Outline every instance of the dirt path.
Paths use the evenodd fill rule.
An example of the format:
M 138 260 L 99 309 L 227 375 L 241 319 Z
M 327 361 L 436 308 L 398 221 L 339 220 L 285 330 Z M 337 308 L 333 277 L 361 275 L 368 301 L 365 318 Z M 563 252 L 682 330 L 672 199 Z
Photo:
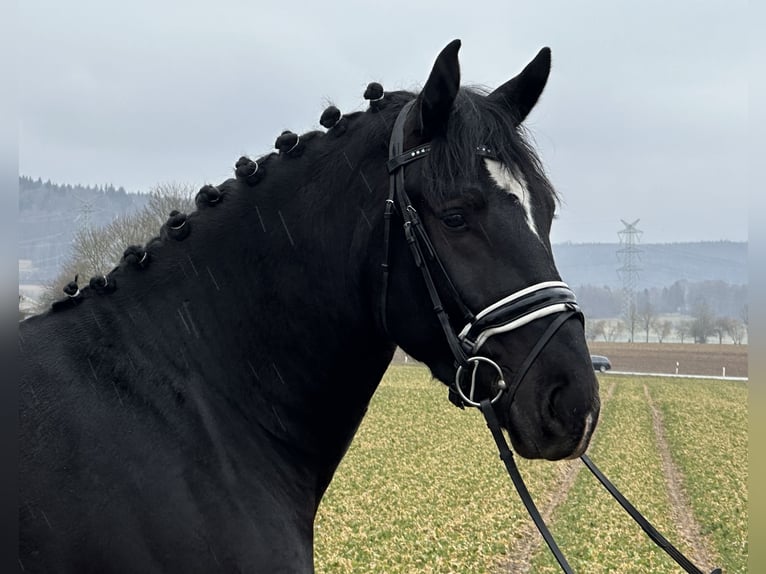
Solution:
M 668 495 L 671 506 L 671 513 L 684 544 L 680 545 L 674 544 L 685 553 L 688 548 L 688 558 L 704 571 L 710 570 L 718 561 L 713 546 L 702 533 L 700 526 L 694 517 L 683 487 L 683 475 L 672 459 L 669 447 L 666 438 L 662 417 L 649 392 L 648 387 L 644 385 L 644 393 L 651 411 L 653 421 L 653 425 L 667 487 Z
M 507 555 L 497 569 L 500 572 L 512 572 L 516 574 L 528 574 L 531 569 L 531 559 L 545 543 L 541 535 L 530 518 L 517 538 L 512 542 Z M 551 488 L 551 498 L 542 506 L 537 506 L 546 524 L 550 524 L 551 519 L 556 510 L 566 499 L 580 471 L 584 467 L 580 459 L 563 461 L 558 466 L 558 474 Z M 611 398 L 616 384 L 612 383 L 601 398 L 602 406 Z

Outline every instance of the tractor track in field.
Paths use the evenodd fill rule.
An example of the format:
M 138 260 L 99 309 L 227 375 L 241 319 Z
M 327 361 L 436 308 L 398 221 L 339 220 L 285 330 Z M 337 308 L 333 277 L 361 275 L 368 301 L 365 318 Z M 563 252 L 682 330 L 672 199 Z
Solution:
M 701 528 L 694 516 L 683 486 L 684 476 L 673 460 L 665 434 L 664 424 L 661 413 L 652 398 L 647 386 L 643 385 L 643 389 L 652 418 L 655 435 L 667 488 L 668 496 L 671 507 L 671 515 L 676 525 L 679 535 L 683 541 L 683 550 L 688 549 L 690 560 L 706 571 L 711 569 L 718 560 L 712 544 L 702 532 Z
M 516 574 L 527 574 L 531 571 L 532 559 L 544 544 L 543 538 L 530 518 L 520 534 L 511 544 L 506 555 L 498 566 L 497 572 L 512 572 Z M 580 460 L 569 460 L 558 463 L 558 475 L 550 489 L 551 495 L 544 505 L 538 508 L 545 522 L 549 524 L 557 508 L 566 500 L 573 485 L 583 465 Z M 615 388 L 614 381 L 601 399 L 602 406 L 611 399 Z

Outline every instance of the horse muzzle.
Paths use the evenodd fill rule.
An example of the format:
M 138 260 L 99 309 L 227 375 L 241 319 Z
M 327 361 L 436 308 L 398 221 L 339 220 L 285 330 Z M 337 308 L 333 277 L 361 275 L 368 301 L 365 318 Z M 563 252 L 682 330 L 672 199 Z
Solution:
M 478 407 L 485 398 L 494 405 L 519 454 L 528 458 L 544 458 L 553 460 L 577 457 L 587 448 L 598 417 L 599 407 L 596 379 L 586 358 L 587 350 L 582 331 L 582 315 L 573 292 L 560 280 L 535 284 L 508 296 L 481 311 L 458 335 L 462 349 L 468 356 L 458 367 L 455 377 L 454 391 L 464 405 Z M 500 353 L 491 353 L 492 358 L 486 356 L 484 344 L 492 337 L 510 332 L 545 317 L 553 317 L 521 363 L 512 370 L 501 367 L 500 356 L 514 345 L 514 339 L 503 337 L 508 345 L 499 344 Z M 547 346 L 558 332 L 577 343 L 565 345 L 567 352 L 553 351 Z M 571 318 L 578 318 L 577 327 L 567 321 Z

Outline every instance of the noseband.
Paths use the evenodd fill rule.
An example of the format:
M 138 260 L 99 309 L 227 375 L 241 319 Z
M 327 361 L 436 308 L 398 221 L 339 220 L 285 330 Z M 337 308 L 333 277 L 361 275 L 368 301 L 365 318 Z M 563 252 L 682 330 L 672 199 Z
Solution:
M 571 289 L 562 281 L 546 281 L 529 286 L 500 299 L 474 315 L 461 298 L 431 242 L 419 216 L 405 190 L 404 166 L 429 155 L 430 143 L 404 150 L 404 126 L 409 112 L 416 100 L 407 103 L 398 114 L 390 138 L 388 168 L 390 185 L 384 213 L 384 237 L 383 286 L 381 296 L 381 313 L 384 329 L 388 330 L 386 322 L 387 294 L 389 279 L 389 249 L 391 218 L 396 208 L 402 217 L 404 233 L 416 266 L 420 269 L 435 313 L 455 360 L 456 372 L 454 384 L 450 388 L 450 400 L 457 405 L 478 407 L 484 415 L 510 477 L 528 512 L 563 571 L 568 574 L 573 572 L 544 522 L 526 487 L 515 463 L 513 455 L 502 433 L 493 405 L 506 392 L 512 401 L 521 382 L 538 355 L 563 324 L 573 316 L 584 322 L 584 317 Z M 481 347 L 493 336 L 512 331 L 540 318 L 556 315 L 523 362 L 510 385 L 503 380 L 502 369 L 491 359 L 480 354 Z M 601 472 L 586 454 L 580 456 L 586 466 L 655 543 L 659 546 L 690 574 L 704 574 L 657 531 Z M 461 313 L 465 326 L 459 333 L 455 332 L 442 302 L 431 272 L 432 267 L 440 274 L 451 301 Z M 481 364 L 489 365 L 499 375 L 493 390 L 481 400 L 476 397 L 477 372 Z M 489 148 L 482 146 L 475 149 L 478 156 L 499 159 Z M 463 379 L 468 369 L 472 369 L 467 389 Z M 715 569 L 710 574 L 721 574 L 721 569 Z
M 539 353 L 564 322 L 571 317 L 577 317 L 583 322 L 583 316 L 573 293 L 566 284 L 560 281 L 548 281 L 534 284 L 501 299 L 475 314 L 466 305 L 451 280 L 429 237 L 405 187 L 404 166 L 428 156 L 431 147 L 429 142 L 404 151 L 404 126 L 414 100 L 404 105 L 397 118 L 391 134 L 387 166 L 389 173 L 389 193 L 384 210 L 384 245 L 383 284 L 381 304 L 383 324 L 386 328 L 387 293 L 389 278 L 389 246 L 391 219 L 395 209 L 402 216 L 405 237 L 416 265 L 420 269 L 435 313 L 455 361 L 456 374 L 450 397 L 455 404 L 479 407 L 480 401 L 476 395 L 476 379 L 479 366 L 486 363 L 499 375 L 490 392 L 490 402 L 494 403 L 506 392 L 512 399 L 519 385 Z M 510 385 L 503 380 L 501 368 L 490 358 L 479 354 L 480 349 L 490 337 L 516 329 L 540 318 L 558 314 L 523 363 Z M 459 333 L 455 331 L 437 289 L 431 270 L 440 274 L 450 300 L 459 311 L 465 326 Z M 475 149 L 478 156 L 497 159 L 492 150 L 483 145 Z M 463 375 L 470 370 L 470 386 Z

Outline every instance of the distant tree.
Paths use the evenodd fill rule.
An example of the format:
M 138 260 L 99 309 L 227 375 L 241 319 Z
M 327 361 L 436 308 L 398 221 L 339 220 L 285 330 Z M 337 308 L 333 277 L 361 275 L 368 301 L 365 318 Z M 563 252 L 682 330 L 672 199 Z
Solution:
M 685 338 L 689 336 L 691 331 L 691 321 L 685 320 L 678 323 L 675 328 L 676 333 L 679 338 L 681 343 L 685 343 Z
M 637 321 L 641 326 L 645 333 L 645 342 L 649 343 L 649 337 L 650 329 L 656 317 L 656 313 L 652 304 L 647 298 L 640 304 L 637 315 Z
M 623 324 L 624 329 L 627 331 L 629 342 L 634 342 L 635 338 L 635 332 L 639 319 L 637 305 L 633 301 L 625 311 L 622 318 L 624 323 Z
M 651 325 L 653 331 L 658 340 L 659 343 L 662 343 L 667 336 L 669 336 L 673 329 L 673 323 L 668 320 L 654 320 Z
M 159 234 L 160 227 L 167 219 L 170 212 L 174 209 L 188 213 L 194 210 L 193 187 L 187 184 L 171 183 L 162 183 L 151 189 L 148 203 L 142 210 L 130 215 L 117 218 L 105 226 L 81 229 L 76 233 L 72 246 L 72 257 L 65 262 L 58 276 L 48 285 L 39 300 L 38 310 L 42 310 L 61 297 L 61 289 L 77 275 L 80 279 L 80 285 L 86 284 L 91 277 L 106 274 L 118 264 L 125 249 L 130 245 L 142 245 Z
M 599 337 L 603 337 L 605 333 L 605 329 L 606 321 L 602 320 L 593 320 L 591 321 L 586 321 L 585 326 L 585 330 L 586 338 L 591 341 L 596 341 Z
M 84 264 L 83 276 L 89 277 L 98 274 L 104 274 L 118 263 L 126 247 L 132 244 L 142 244 L 152 237 L 157 235 L 160 227 L 167 219 L 170 212 L 174 209 L 185 212 L 193 211 L 192 188 L 178 184 L 161 184 L 152 189 L 148 203 L 145 209 L 135 214 L 115 219 L 109 224 L 100 228 L 80 230 L 76 235 L 73 246 L 75 259 Z
M 616 341 L 625 330 L 625 324 L 621 321 L 610 321 L 605 325 L 604 338 L 606 342 L 612 342 Z
M 721 280 L 705 280 L 688 284 L 689 292 L 689 296 L 688 300 L 692 302 L 690 314 L 698 306 L 700 301 L 706 301 L 707 304 L 714 316 L 733 316 L 741 309 L 742 305 L 747 299 L 747 289 L 746 285 L 736 284 L 731 284 Z
M 686 295 L 688 287 L 688 282 L 685 280 L 680 280 L 673 283 L 670 287 L 663 289 L 662 297 L 663 301 L 663 307 L 670 312 L 681 312 L 685 310 L 686 304 Z
M 747 332 L 747 328 L 744 322 L 734 318 L 730 318 L 727 325 L 727 334 L 732 340 L 735 345 L 741 345 Z
M 719 317 L 714 319 L 711 328 L 713 334 L 718 337 L 718 343 L 721 344 L 723 343 L 723 339 L 729 332 L 732 319 L 727 317 Z
M 578 302 L 588 317 L 602 318 L 613 317 L 619 314 L 620 310 L 620 294 L 611 290 L 608 286 L 596 286 L 588 284 L 578 286 L 576 290 Z
M 714 328 L 715 318 L 706 300 L 702 299 L 696 304 L 692 312 L 692 318 L 690 326 L 690 334 L 693 338 L 695 343 L 707 343 L 709 337 L 714 335 Z

